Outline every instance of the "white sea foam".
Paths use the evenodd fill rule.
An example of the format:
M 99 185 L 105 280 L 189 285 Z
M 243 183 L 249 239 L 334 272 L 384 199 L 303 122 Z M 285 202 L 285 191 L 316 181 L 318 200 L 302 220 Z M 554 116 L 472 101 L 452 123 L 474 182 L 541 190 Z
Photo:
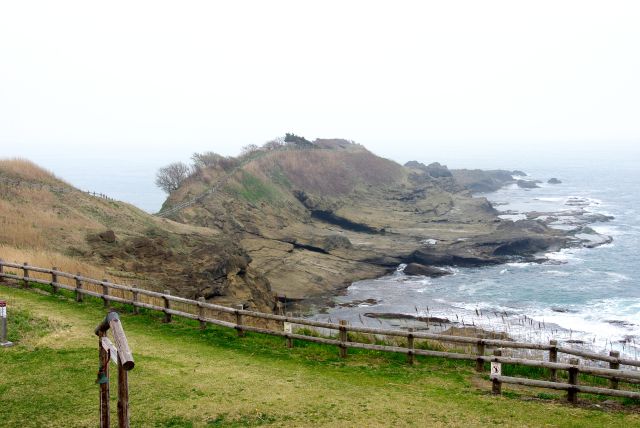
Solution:
M 561 202 L 565 200 L 564 198 L 560 197 L 539 197 L 533 199 L 537 201 L 548 202 Z
M 519 268 L 524 268 L 535 265 L 535 263 L 531 262 L 515 262 L 511 263 L 506 263 L 507 266 Z
M 545 253 L 545 257 L 551 261 L 562 263 L 577 262 L 583 261 L 584 260 L 574 255 L 577 250 L 573 249 L 563 249 L 557 252 L 553 252 Z
M 527 218 L 527 214 L 501 214 L 503 215 L 498 215 L 498 217 L 505 220 L 509 220 L 513 221 L 524 220 Z

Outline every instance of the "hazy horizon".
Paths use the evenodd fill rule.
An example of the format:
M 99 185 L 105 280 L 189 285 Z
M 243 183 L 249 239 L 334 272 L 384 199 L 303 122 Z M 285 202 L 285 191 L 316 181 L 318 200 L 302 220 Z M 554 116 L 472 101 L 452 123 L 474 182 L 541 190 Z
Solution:
M 290 131 L 310 139 L 340 137 L 354 140 L 379 155 L 403 163 L 408 160 L 437 161 L 453 167 L 485 167 L 524 168 L 532 158 L 559 160 L 611 158 L 634 159 L 640 154 L 640 57 L 640 4 L 631 1 L 599 2 L 582 1 L 521 3 L 505 1 L 439 3 L 404 2 L 390 6 L 381 2 L 327 2 L 312 4 L 290 1 L 228 3 L 143 1 L 102 3 L 66 1 L 58 2 L 5 2 L 0 9 L 0 157 L 27 157 L 79 186 L 124 174 L 148 177 L 152 186 L 154 170 L 170 162 L 188 159 L 193 152 L 210 151 L 236 156 L 244 145 L 259 144 Z

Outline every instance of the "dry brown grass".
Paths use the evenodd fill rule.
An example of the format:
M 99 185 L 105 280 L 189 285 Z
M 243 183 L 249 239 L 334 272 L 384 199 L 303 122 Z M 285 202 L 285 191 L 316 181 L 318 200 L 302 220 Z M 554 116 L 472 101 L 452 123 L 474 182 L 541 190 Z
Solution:
M 282 171 L 294 187 L 324 195 L 343 195 L 352 191 L 359 185 L 379 186 L 396 182 L 404 177 L 404 171 L 402 167 L 394 162 L 377 156 L 365 150 L 355 151 L 309 150 L 299 151 L 290 151 L 278 152 L 257 160 L 255 168 L 259 168 L 265 171 Z
M 52 251 L 39 249 L 21 249 L 4 244 L 0 246 L 0 259 L 12 263 L 17 263 L 21 264 L 26 262 L 30 265 L 45 268 L 49 268 L 56 267 L 58 270 L 71 273 L 80 273 L 84 276 L 98 279 L 107 278 L 108 276 L 104 267 L 99 267 L 84 261 Z M 43 279 L 50 279 L 50 275 L 33 273 L 30 276 Z
M 68 184 L 54 175 L 53 173 L 37 165 L 29 160 L 21 158 L 11 158 L 7 159 L 0 159 L 0 171 L 10 176 L 34 182 L 68 186 Z

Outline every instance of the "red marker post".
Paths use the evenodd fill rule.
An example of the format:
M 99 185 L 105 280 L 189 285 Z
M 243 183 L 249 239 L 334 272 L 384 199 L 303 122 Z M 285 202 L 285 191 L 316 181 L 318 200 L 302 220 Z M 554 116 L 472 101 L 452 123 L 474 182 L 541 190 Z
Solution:
M 6 301 L 0 300 L 0 347 L 8 347 L 13 345 L 13 343 L 7 340 L 7 314 Z

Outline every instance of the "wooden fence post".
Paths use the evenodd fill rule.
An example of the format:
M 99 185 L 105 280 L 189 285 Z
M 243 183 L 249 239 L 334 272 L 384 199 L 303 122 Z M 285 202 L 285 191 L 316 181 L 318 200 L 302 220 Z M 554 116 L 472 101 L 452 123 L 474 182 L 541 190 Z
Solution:
M 58 293 L 58 289 L 57 285 L 58 279 L 57 273 L 54 272 L 57 271 L 57 267 L 52 267 L 51 277 L 53 278 L 51 279 L 52 285 L 52 292 L 53 294 L 57 294 Z
M 129 407 L 128 374 L 123 365 L 119 357 L 115 357 L 118 358 L 118 418 L 119 428 L 129 428 Z
M 171 308 L 170 307 L 170 302 L 167 296 L 163 296 L 165 310 L 164 311 L 164 317 L 163 322 L 166 323 L 171 323 L 172 319 L 172 318 L 171 314 L 166 311 Z M 170 290 L 164 290 L 164 294 L 167 295 L 171 295 Z
M 109 371 L 109 351 L 102 346 L 102 339 L 106 334 L 106 332 L 100 332 L 98 335 L 99 357 L 99 369 L 97 382 L 99 385 L 100 413 L 100 428 L 110 428 L 110 410 Z
M 550 340 L 550 344 L 552 347 L 549 351 L 549 362 L 556 363 L 557 363 L 558 352 L 557 349 L 557 340 Z M 557 369 L 551 367 L 550 372 L 550 379 L 553 383 L 557 381 Z
M 492 378 L 492 394 L 497 395 L 501 395 L 502 382 L 496 377 L 502 375 L 501 370 L 501 363 L 492 363 L 492 368 L 491 372 Z M 502 349 L 495 349 L 492 354 L 496 357 L 502 357 Z M 496 373 L 494 373 L 494 367 L 496 367 Z
M 241 304 L 236 306 L 240 307 L 235 310 L 236 324 L 236 328 L 238 337 L 244 337 L 245 333 L 242 327 L 243 323 L 243 317 L 241 313 L 240 313 L 238 309 L 243 309 L 244 305 Z
M 1 258 L 0 261 L 0 279 L 4 277 L 4 266 L 3 262 L 4 262 Z
M 480 335 L 480 339 L 478 340 L 477 347 L 477 351 L 478 357 L 482 357 L 485 355 L 486 347 L 485 348 L 484 337 Z M 478 372 L 483 372 L 484 370 L 484 361 L 482 358 L 478 358 L 476 361 L 476 366 L 475 370 Z
M 340 357 L 342 358 L 346 358 L 347 356 L 347 348 L 345 343 L 347 342 L 347 321 L 345 320 L 340 320 L 339 323 L 340 326 L 339 331 L 339 339 L 341 343 L 339 346 L 340 346 Z
M 76 285 L 75 296 L 76 302 L 83 302 L 83 295 L 81 291 L 82 289 L 81 273 L 77 273 L 76 277 L 75 278 Z
M 569 375 L 569 385 L 578 385 L 578 375 L 579 371 L 578 367 L 572 367 L 568 369 Z M 567 399 L 571 404 L 576 404 L 578 400 L 578 393 L 576 389 L 570 387 L 567 392 Z M 568 363 L 574 366 L 578 366 L 579 362 L 578 358 L 571 358 Z
M 27 264 L 29 263 L 25 262 L 24 261 L 22 271 L 23 269 L 23 282 L 24 280 L 23 286 L 26 288 L 30 287 L 29 286 L 29 270 L 25 267 L 29 265 Z
M 207 325 L 206 321 L 204 321 L 205 317 L 205 308 L 201 305 L 207 301 L 204 297 L 200 297 L 197 299 L 199 303 L 198 306 L 198 317 L 200 325 L 200 330 L 205 330 Z
M 407 360 L 408 364 L 413 365 L 414 363 L 414 337 L 412 333 L 414 332 L 414 328 L 410 327 L 408 329 L 407 346 L 409 350 L 407 354 Z
M 618 389 L 619 387 L 619 379 L 614 377 L 610 379 L 610 388 L 613 389 Z M 610 369 L 614 369 L 617 370 L 621 367 L 620 366 L 619 362 L 610 362 Z M 615 358 L 619 358 L 620 356 L 620 352 L 618 351 L 610 351 L 610 356 Z
M 137 291 L 133 291 L 133 314 L 139 314 L 139 308 L 137 305 L 139 298 L 139 292 Z
M 103 284 L 102 287 L 103 291 L 103 295 L 102 300 L 103 298 L 103 304 L 105 308 L 109 308 L 110 306 L 110 302 L 107 297 L 109 294 L 109 288 L 108 286 Z M 104 282 L 105 282 L 109 281 L 106 279 L 101 280 Z

